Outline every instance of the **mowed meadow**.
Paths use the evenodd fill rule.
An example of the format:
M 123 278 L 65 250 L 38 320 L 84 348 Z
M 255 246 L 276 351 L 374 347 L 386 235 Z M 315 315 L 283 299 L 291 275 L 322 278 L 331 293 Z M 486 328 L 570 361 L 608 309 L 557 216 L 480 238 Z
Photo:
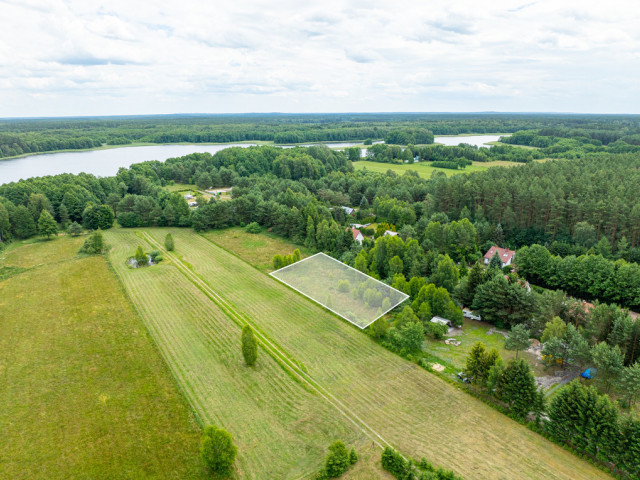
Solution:
M 153 249 L 142 234 L 127 230 L 105 231 L 105 238 L 112 247 L 109 258 L 182 390 L 202 424 L 222 426 L 232 434 L 238 449 L 235 471 L 236 477 L 252 479 L 312 477 L 321 468 L 326 449 L 331 442 L 339 438 L 349 444 L 362 444 L 366 437 L 333 407 L 289 375 L 273 358 L 261 351 L 257 365 L 251 369 L 244 365 L 240 347 L 241 327 L 203 293 L 200 287 L 191 283 L 168 257 L 159 265 L 138 269 L 130 269 L 125 264 L 126 257 L 131 257 L 139 244 L 147 251 Z M 210 243 L 193 233 L 175 231 L 178 254 L 186 251 L 188 239 L 192 237 Z M 167 232 L 159 229 L 156 234 L 161 242 Z M 226 280 L 221 278 L 215 280 L 214 285 Z M 245 291 L 244 296 L 251 296 L 251 292 Z
M 139 232 L 111 230 L 105 236 L 113 248 L 109 258 L 195 411 L 203 422 L 222 425 L 232 433 L 240 450 L 236 471 L 242 478 L 297 478 L 321 466 L 324 449 L 335 437 L 367 449 L 373 444 L 394 446 L 407 456 L 424 457 L 469 479 L 603 479 L 609 476 L 446 382 L 377 345 L 368 336 L 202 236 L 186 230 L 148 229 Z M 165 253 L 165 264 L 139 270 L 129 270 L 123 263 L 140 243 L 147 250 L 159 248 L 167 231 L 173 232 L 176 254 Z M 241 323 L 252 324 L 262 345 L 257 369 L 243 367 L 238 342 Z
M 0 256 L 0 479 L 30 479 L 204 479 L 210 477 L 197 454 L 201 432 L 188 406 L 106 259 L 100 256 L 89 257 L 76 255 L 84 238 L 65 238 L 14 244 Z

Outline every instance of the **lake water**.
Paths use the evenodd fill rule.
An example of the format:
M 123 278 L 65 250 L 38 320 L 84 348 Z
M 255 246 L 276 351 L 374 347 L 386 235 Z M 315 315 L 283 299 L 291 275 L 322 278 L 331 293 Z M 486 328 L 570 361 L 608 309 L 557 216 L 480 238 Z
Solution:
M 448 146 L 456 146 L 461 143 L 464 143 L 481 147 L 489 148 L 492 145 L 483 145 L 488 142 L 498 141 L 501 135 L 472 135 L 468 136 L 436 136 L 433 141 Z M 507 134 L 502 136 L 508 136 Z
M 109 149 L 77 152 L 67 152 L 33 155 L 14 159 L 0 160 L 0 184 L 12 182 L 32 177 L 70 173 L 76 174 L 83 172 L 90 173 L 97 176 L 114 176 L 120 167 L 128 167 L 133 164 L 151 160 L 163 161 L 169 158 L 183 156 L 192 153 L 208 152 L 213 154 L 221 150 L 232 147 L 248 147 L 254 144 L 222 144 L 216 145 L 194 144 L 186 145 L 161 145 L 113 148 Z M 456 145 L 460 143 L 468 143 L 481 146 L 485 142 L 498 140 L 499 136 L 494 135 L 479 136 L 436 137 L 435 142 L 451 145 Z M 361 142 L 342 142 L 340 143 L 327 143 L 332 148 L 345 148 L 353 146 L 363 146 Z M 292 148 L 290 145 L 282 148 Z

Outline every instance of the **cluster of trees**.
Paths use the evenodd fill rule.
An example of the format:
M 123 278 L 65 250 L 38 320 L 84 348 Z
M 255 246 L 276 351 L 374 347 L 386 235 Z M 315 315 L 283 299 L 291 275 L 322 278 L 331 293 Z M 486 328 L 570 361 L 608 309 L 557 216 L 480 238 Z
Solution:
M 412 459 L 406 459 L 398 452 L 390 447 L 386 447 L 382 454 L 381 461 L 382 467 L 399 480 L 409 479 L 422 480 L 462 480 L 462 477 L 457 476 L 453 471 L 446 470 L 441 467 L 436 468 L 424 458 L 419 461 L 415 461 Z
M 283 256 L 284 255 L 276 254 L 273 258 L 273 267 L 275 271 L 286 266 L 293 264 L 301 259 L 301 254 L 299 249 L 295 249 L 292 254 Z
M 615 465 L 615 469 L 629 478 L 638 478 L 640 474 L 640 421 L 630 416 L 623 416 L 607 395 L 600 394 L 592 387 L 582 385 L 577 379 L 560 390 L 552 400 L 547 410 L 548 419 L 544 426 L 545 430 L 554 440 L 607 465 Z
M 510 413 L 517 418 L 524 419 L 533 414 L 538 422 L 545 407 L 543 390 L 537 388 L 534 376 L 528 363 L 523 359 L 515 359 L 509 362 L 506 366 L 495 348 L 488 352 L 482 342 L 477 342 L 472 347 L 466 360 L 465 373 L 472 383 L 484 389 L 489 395 L 493 396 L 503 403 Z
M 327 455 L 325 459 L 325 464 L 323 470 L 318 473 L 315 478 L 317 480 L 325 480 L 331 478 L 336 478 L 341 476 L 346 473 L 350 466 L 356 463 L 358 459 L 358 455 L 354 448 L 349 451 L 342 441 L 337 440 L 329 446 Z
M 606 258 L 601 255 L 588 254 L 577 256 L 571 255 L 564 257 L 552 255 L 546 247 L 535 244 L 529 247 L 525 246 L 518 250 L 515 260 L 519 273 L 534 283 L 543 286 L 562 289 L 573 295 L 581 297 L 616 303 L 629 308 L 635 308 L 640 307 L 640 265 L 636 263 L 630 263 L 621 258 L 615 261 Z

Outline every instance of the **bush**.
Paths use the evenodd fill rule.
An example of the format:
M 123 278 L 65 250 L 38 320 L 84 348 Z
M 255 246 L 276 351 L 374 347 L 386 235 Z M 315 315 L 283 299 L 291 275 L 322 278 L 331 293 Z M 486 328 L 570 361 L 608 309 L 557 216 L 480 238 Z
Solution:
M 96 254 L 102 254 L 105 249 L 102 233 L 98 230 L 91 234 L 85 241 L 79 252 L 89 254 L 91 255 Z
M 148 262 L 148 258 L 146 254 L 144 252 L 141 246 L 138 246 L 136 251 L 134 257 L 139 266 L 143 266 L 147 264 Z
M 231 472 L 231 468 L 237 454 L 237 448 L 233 443 L 232 437 L 226 430 L 213 426 L 209 426 L 205 428 L 202 438 L 200 451 L 202 460 L 213 472 L 221 476 L 229 476 Z
M 161 252 L 157 250 L 154 250 L 148 253 L 149 257 L 151 257 L 152 261 L 155 263 L 162 260 Z M 156 259 L 160 258 L 160 260 L 158 260 Z
M 174 240 L 171 234 L 172 233 L 168 233 L 165 238 L 164 243 L 165 247 L 167 251 L 173 251 L 175 247 Z
M 350 464 L 352 465 L 356 463 L 358 459 L 358 457 L 357 453 L 354 448 L 352 448 L 349 456 Z
M 329 448 L 329 452 L 325 461 L 325 471 L 328 477 L 331 478 L 339 477 L 346 472 L 350 465 L 350 455 L 343 442 L 339 441 L 335 441 Z
M 407 463 L 401 455 L 396 451 L 390 447 L 386 447 L 383 451 L 381 461 L 383 469 L 388 471 L 397 478 L 402 478 L 406 477 L 408 471 L 408 467 Z
M 241 339 L 242 348 L 242 352 L 245 362 L 247 366 L 251 366 L 255 365 L 257 358 L 258 351 L 257 348 L 258 346 L 252 329 L 249 325 L 245 325 L 242 330 Z
M 343 293 L 348 293 L 351 289 L 349 280 L 343 279 L 345 280 L 339 280 L 338 283 L 338 290 Z
M 251 222 L 245 229 L 247 233 L 256 234 L 260 233 L 261 229 L 260 225 L 256 222 Z
M 84 232 L 84 228 L 78 223 L 74 221 L 74 222 L 71 223 L 67 229 L 67 232 L 73 237 L 79 236 L 80 235 Z

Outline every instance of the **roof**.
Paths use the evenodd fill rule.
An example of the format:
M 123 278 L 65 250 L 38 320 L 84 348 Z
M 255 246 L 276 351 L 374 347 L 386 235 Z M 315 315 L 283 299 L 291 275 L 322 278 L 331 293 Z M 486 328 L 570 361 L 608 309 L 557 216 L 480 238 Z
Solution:
M 361 230 L 359 230 L 355 228 L 350 228 L 350 231 L 351 229 L 353 235 L 353 239 L 356 240 L 359 235 L 362 235 L 360 231 Z
M 385 235 L 390 236 L 394 236 L 398 235 L 398 233 L 390 230 L 386 230 L 384 234 Z
M 498 247 L 494 245 L 487 252 L 484 256 L 485 259 L 491 260 L 496 253 L 498 253 L 503 264 L 504 263 L 508 263 L 512 259 L 516 252 L 512 250 L 507 249 Z
M 450 320 L 438 316 L 434 316 L 430 321 L 430 322 L 443 324 L 448 326 L 451 322 Z
M 356 210 L 350 207 L 345 206 L 341 206 L 341 208 L 348 214 L 350 215 Z

